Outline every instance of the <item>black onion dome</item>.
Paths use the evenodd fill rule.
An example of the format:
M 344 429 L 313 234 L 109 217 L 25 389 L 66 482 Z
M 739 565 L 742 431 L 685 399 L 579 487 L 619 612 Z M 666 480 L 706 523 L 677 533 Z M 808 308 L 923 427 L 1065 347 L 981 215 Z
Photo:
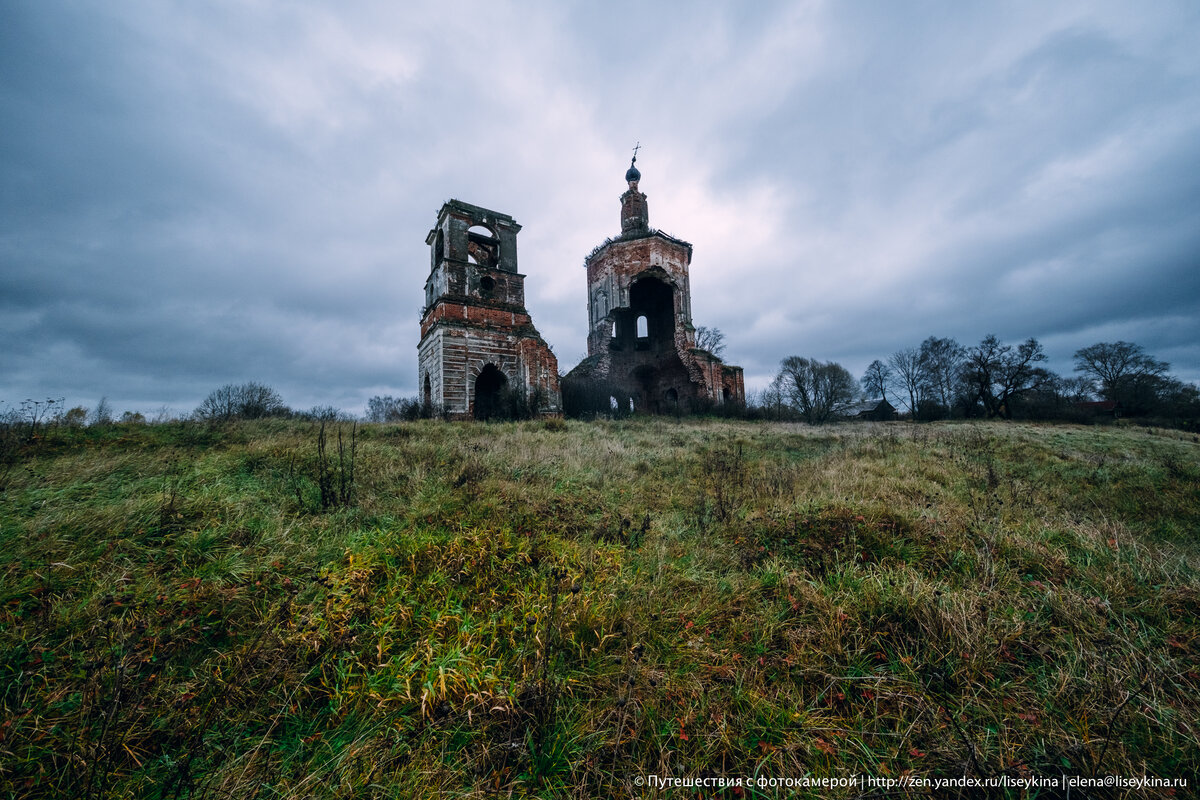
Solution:
M 625 181 L 630 182 L 639 181 L 641 176 L 640 172 L 636 167 L 632 161 L 630 166 L 625 175 Z

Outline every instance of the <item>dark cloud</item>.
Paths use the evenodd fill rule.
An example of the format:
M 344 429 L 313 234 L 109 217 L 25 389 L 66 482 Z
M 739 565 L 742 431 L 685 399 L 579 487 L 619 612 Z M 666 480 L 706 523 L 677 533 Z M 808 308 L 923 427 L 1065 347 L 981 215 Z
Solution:
M 441 203 L 452 196 L 509 213 L 525 226 L 518 246 L 533 317 L 568 369 L 585 349 L 584 254 L 618 229 L 617 203 L 630 147 L 638 139 L 653 224 L 694 243 L 693 304 L 697 324 L 721 326 L 752 387 L 763 384 L 786 354 L 840 359 L 853 370 L 927 336 L 1041 338 L 1062 372 L 1078 346 L 1118 338 L 1140 342 L 1189 381 L 1200 378 L 1200 58 L 1194 53 L 1200 13 L 1186 2 L 1136 9 L 1120 4 L 901 7 L 811 3 L 651 5 L 546 4 L 532 8 L 466 2 L 401 8 L 381 0 L 344 7 L 333 4 L 13 4 L 0 35 L 0 401 L 47 394 L 90 405 L 104 394 L 120 409 L 193 408 L 213 387 L 229 381 L 267 381 L 297 407 L 331 403 L 358 410 L 372 393 L 415 394 L 417 321 L 428 258 L 423 241 Z

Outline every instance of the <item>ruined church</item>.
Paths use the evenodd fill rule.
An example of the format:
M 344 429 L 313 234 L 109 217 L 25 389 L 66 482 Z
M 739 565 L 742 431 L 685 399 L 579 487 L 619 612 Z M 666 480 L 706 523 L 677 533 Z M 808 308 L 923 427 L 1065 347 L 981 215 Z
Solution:
M 588 291 L 588 356 L 564 378 L 564 387 L 580 398 L 597 397 L 615 409 L 664 413 L 732 402 L 743 403 L 745 398 L 742 368 L 725 364 L 718 356 L 697 346 L 692 320 L 689 269 L 692 258 L 692 245 L 649 226 L 647 196 L 638 189 L 641 178 L 635 155 L 625 176 L 628 188 L 621 196 L 621 234 L 597 246 L 585 260 Z
M 724 364 L 718 356 L 697 346 L 692 322 L 689 274 L 693 245 L 649 227 L 647 196 L 638 189 L 640 178 L 635 156 L 625 177 L 629 189 L 621 196 L 621 234 L 596 247 L 585 260 L 588 290 L 588 356 L 564 378 L 563 389 L 589 407 L 576 410 L 664 413 L 745 400 L 742 368 Z M 445 202 L 425 243 L 431 247 L 430 273 L 426 281 L 418 364 L 422 400 L 452 418 L 486 419 L 507 414 L 515 399 L 540 416 L 558 416 L 564 411 L 556 358 L 534 326 L 524 301 L 524 275 L 517 272 L 516 234 L 522 229 L 510 216 L 456 200 Z

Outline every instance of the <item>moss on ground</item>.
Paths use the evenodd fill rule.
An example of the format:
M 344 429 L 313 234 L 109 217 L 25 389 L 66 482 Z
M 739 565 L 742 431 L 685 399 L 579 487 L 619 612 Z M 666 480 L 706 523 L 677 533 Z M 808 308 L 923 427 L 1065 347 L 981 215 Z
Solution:
M 0 795 L 15 797 L 215 797 L 656 796 L 637 776 L 704 777 L 1142 775 L 1184 777 L 1200 774 L 1200 550 L 1200 446 L 1191 436 L 1159 430 L 979 423 L 828 426 L 639 419 L 619 422 L 377 425 L 357 429 L 352 477 L 332 438 L 322 463 L 313 426 L 275 420 L 216 428 L 179 424 L 51 431 L 22 449 L 0 496 Z M 322 476 L 353 488 L 341 501 L 322 502 Z M 1162 788 L 1115 795 L 1159 798 Z M 705 796 L 756 796 L 731 789 Z

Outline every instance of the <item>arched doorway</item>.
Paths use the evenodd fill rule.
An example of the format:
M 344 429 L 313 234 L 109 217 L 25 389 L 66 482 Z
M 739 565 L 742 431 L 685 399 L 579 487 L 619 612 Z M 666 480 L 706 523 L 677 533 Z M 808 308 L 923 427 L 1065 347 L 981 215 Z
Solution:
M 502 393 L 507 384 L 507 377 L 493 364 L 488 363 L 481 371 L 475 380 L 474 395 L 474 417 L 478 420 L 486 420 L 495 418 L 503 413 L 502 402 Z
M 656 367 L 650 364 L 641 364 L 633 369 L 630 374 L 633 383 L 638 387 L 639 393 L 637 397 L 637 407 L 643 411 L 656 414 L 661 412 L 661 404 L 659 400 L 659 394 L 655 389 L 660 373 Z
M 426 409 L 429 409 L 432 405 L 432 389 L 430 375 L 426 373 L 423 386 L 423 402 Z

